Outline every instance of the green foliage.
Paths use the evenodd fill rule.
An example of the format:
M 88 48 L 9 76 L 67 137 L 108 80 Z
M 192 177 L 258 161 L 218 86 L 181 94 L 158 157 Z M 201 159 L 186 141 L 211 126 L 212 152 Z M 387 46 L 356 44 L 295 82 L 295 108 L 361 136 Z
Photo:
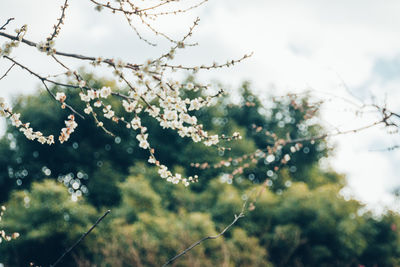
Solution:
M 31 262 L 39 263 L 44 265 L 48 265 L 54 262 L 64 249 L 77 239 L 82 233 L 86 231 L 91 223 L 95 221 L 96 215 L 95 209 L 82 200 L 78 202 L 73 202 L 65 187 L 50 180 L 45 180 L 40 183 L 34 183 L 30 191 L 17 191 L 12 194 L 10 199 L 7 204 L 8 208 L 7 216 L 2 223 L 3 227 L 11 232 L 20 232 L 20 237 L 12 242 L 3 244 L 0 248 L 0 262 L 4 261 L 13 266 L 26 266 Z M 72 261 L 72 259 L 66 259 L 67 263 Z
M 219 239 L 206 241 L 176 261 L 175 266 L 398 266 L 400 262 L 400 217 L 395 213 L 387 213 L 378 218 L 362 211 L 365 207 L 357 201 L 344 199 L 340 192 L 346 184 L 344 176 L 332 170 L 320 169 L 319 160 L 331 154 L 325 141 L 305 142 L 299 152 L 291 153 L 289 145 L 275 153 L 276 161 L 266 162 L 263 158 L 254 162 L 233 160 L 252 153 L 257 149 L 266 151 L 273 140 L 264 131 L 276 134 L 276 139 L 311 137 L 324 133 L 320 125 L 309 122 L 310 115 L 317 116 L 317 110 L 305 99 L 278 99 L 268 107 L 251 92 L 249 82 L 242 85 L 240 104 L 235 104 L 226 96 L 215 106 L 205 108 L 195 113 L 206 129 L 213 133 L 228 135 L 236 131 L 242 132 L 243 140 L 225 143 L 231 150 L 220 150 L 180 138 L 175 132 L 161 129 L 152 118 L 145 118 L 143 122 L 152 134 L 151 141 L 156 149 L 157 158 L 170 167 L 186 175 L 199 174 L 199 182 L 189 187 L 167 183 L 158 175 L 157 170 L 146 164 L 147 152 L 139 149 L 134 136 L 120 125 L 108 122 L 107 127 L 117 134 L 117 139 L 106 135 L 89 118 L 78 122 L 80 126 L 65 145 L 44 146 L 27 140 L 9 124 L 6 135 L 0 140 L 0 168 L 5 171 L 0 172 L 0 202 L 7 205 L 7 213 L 0 225 L 0 229 L 22 234 L 17 240 L 0 244 L 0 261 L 12 266 L 26 266 L 31 262 L 43 266 L 51 263 L 83 233 L 90 227 L 107 207 L 113 211 L 63 262 L 63 266 L 158 266 L 201 238 L 218 233 L 228 225 L 241 210 L 246 198 L 250 207 L 245 216 Z M 16 98 L 16 110 L 22 114 L 23 120 L 32 121 L 32 127 L 40 129 L 61 129 L 68 112 L 61 110 L 43 92 L 35 95 Z M 95 89 L 107 84 L 117 90 L 115 83 L 88 74 L 87 79 Z M 222 179 L 244 163 L 250 165 L 233 177 L 231 185 Z M 80 108 L 76 91 L 67 91 L 69 104 Z M 72 201 L 69 192 L 76 192 L 76 182 L 82 195 L 78 201 Z M 208 163 L 208 168 L 195 168 L 191 163 Z M 291 159 L 286 165 L 281 162 L 285 154 L 290 154 Z M 230 163 L 218 168 L 213 167 L 222 160 Z
M 121 189 L 123 197 L 121 205 L 118 208 L 116 212 L 130 223 L 137 221 L 140 213 L 146 212 L 150 214 L 161 214 L 162 211 L 161 204 L 162 199 L 153 189 L 150 184 L 143 176 L 129 176 L 127 180 L 120 184 Z
M 117 205 L 121 202 L 121 190 L 117 184 L 121 179 L 122 175 L 114 170 L 109 162 L 104 162 L 101 167 L 93 173 L 92 179 L 89 180 L 88 185 L 89 194 L 89 198 L 92 204 L 97 207 L 101 207 L 105 206 L 109 207 Z

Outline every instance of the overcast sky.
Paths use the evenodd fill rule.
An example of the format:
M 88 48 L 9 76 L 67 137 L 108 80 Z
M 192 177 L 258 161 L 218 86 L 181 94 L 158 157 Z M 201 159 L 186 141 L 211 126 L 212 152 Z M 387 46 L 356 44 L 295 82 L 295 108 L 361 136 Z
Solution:
M 177 38 L 185 32 L 195 17 L 200 16 L 201 22 L 193 36 L 193 41 L 198 41 L 200 46 L 183 50 L 177 57 L 177 62 L 193 65 L 220 62 L 239 57 L 246 53 L 254 52 L 254 57 L 231 69 L 201 73 L 200 78 L 204 80 L 219 80 L 232 88 L 238 87 L 243 80 L 250 80 L 262 97 L 271 93 L 282 95 L 288 92 L 299 92 L 312 89 L 325 98 L 327 93 L 350 98 L 348 91 L 366 103 L 374 96 L 379 103 L 387 102 L 389 108 L 400 113 L 400 15 L 400 2 L 395 0 L 378 1 L 368 0 L 306 0 L 281 1 L 257 0 L 210 0 L 208 4 L 188 14 L 167 18 L 155 24 L 167 33 Z M 337 145 L 336 153 L 329 163 L 337 170 L 346 174 L 349 182 L 347 193 L 373 206 L 396 205 L 396 200 L 389 193 L 400 184 L 400 150 L 389 152 L 371 151 L 400 144 L 399 135 L 388 135 L 383 129 L 374 129 L 357 134 L 331 138 L 331 143 Z M 121 16 L 96 12 L 88 0 L 71 0 L 64 27 L 57 41 L 57 50 L 96 56 L 123 58 L 131 62 L 141 62 L 168 49 L 168 44 L 141 28 L 144 36 L 160 44 L 155 49 L 140 41 Z M 0 6 L 0 24 L 11 16 L 16 19 L 8 29 L 10 33 L 17 25 L 29 24 L 27 38 L 37 42 L 48 36 L 59 13 L 59 6 L 65 1 L 47 0 L 2 0 Z M 328 106 L 324 112 L 324 120 L 343 129 L 370 123 L 373 117 L 355 118 L 343 102 Z M 8 77 L 0 82 L 0 95 L 8 97 L 13 94 L 33 92 L 39 82 L 23 72 L 14 70 Z M 57 66 L 49 65 L 47 59 L 31 48 L 20 48 L 13 55 L 36 70 L 43 73 L 60 71 Z M 10 66 L 0 60 L 0 74 Z M 72 66 L 80 67 L 79 62 L 69 61 Z

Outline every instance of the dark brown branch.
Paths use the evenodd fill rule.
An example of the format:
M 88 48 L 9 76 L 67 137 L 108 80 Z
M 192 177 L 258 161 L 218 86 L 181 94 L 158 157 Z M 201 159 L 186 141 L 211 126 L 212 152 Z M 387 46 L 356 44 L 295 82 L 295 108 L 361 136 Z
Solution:
M 173 14 L 175 15 L 179 13 L 185 13 L 202 5 L 209 1 L 207 0 L 203 0 L 197 4 L 192 6 L 185 9 L 181 9 L 170 11 L 165 12 L 151 13 L 146 13 L 147 16 L 160 16 Z
M 144 41 L 148 44 L 152 46 L 156 46 L 157 44 L 151 42 L 142 36 L 132 22 L 132 16 L 137 16 L 144 25 L 157 36 L 161 36 L 173 43 L 178 43 L 166 34 L 158 30 L 145 20 L 145 18 L 154 19 L 159 15 L 175 14 L 179 13 L 183 13 L 198 7 L 209 0 L 204 0 L 197 4 L 185 9 L 179 9 L 168 12 L 161 12 L 157 13 L 149 14 L 145 11 L 155 10 L 159 7 L 178 1 L 172 0 L 168 0 L 149 7 L 144 8 L 140 8 L 136 6 L 130 1 L 119 1 L 119 7 L 112 6 L 109 1 L 105 4 L 99 2 L 95 0 L 89 0 L 93 3 L 98 7 L 110 9 L 114 13 L 118 12 L 123 14 L 130 25 L 140 39 Z M 127 9 L 122 5 L 126 3 L 130 5 L 130 9 Z M 185 44 L 188 46 L 198 45 L 196 44 Z
M 1 80 L 7 76 L 7 75 L 16 64 L 14 62 L 10 67 L 0 79 Z
M 201 69 L 205 69 L 207 70 L 220 68 L 233 66 L 235 64 L 239 63 L 253 55 L 253 53 L 243 55 L 240 59 L 228 61 L 228 62 L 224 64 L 220 64 L 214 63 L 213 65 L 205 66 L 204 65 L 197 67 L 191 67 L 180 65 L 176 65 L 162 64 L 160 67 L 169 68 L 173 70 L 179 69 L 184 70 L 190 70 L 195 71 Z M 54 54 L 66 57 L 89 61 L 97 61 L 97 58 L 94 57 L 77 54 L 55 51 Z M 128 63 L 123 67 L 134 70 L 139 70 L 139 68 L 143 64 L 136 64 Z M 19 41 L 18 37 L 0 31 L 0 36 L 8 38 L 12 40 Z M 33 47 L 37 47 L 37 43 L 31 41 L 23 38 L 22 37 L 21 42 Z M 116 66 L 113 59 L 102 59 L 101 62 L 109 65 L 113 67 L 117 67 Z
M 332 133 L 328 133 L 317 136 L 308 137 L 290 140 L 291 139 L 283 141 L 284 146 L 285 145 L 287 144 L 300 143 L 309 141 L 313 141 L 323 139 L 330 137 L 352 133 L 356 133 L 373 127 L 380 124 L 385 123 L 383 122 L 385 121 L 381 120 L 368 125 L 358 128 L 342 131 L 337 130 L 336 132 Z
M 212 65 L 207 66 L 203 65 L 202 65 L 198 67 L 191 67 L 179 65 L 176 65 L 162 64 L 161 67 L 169 68 L 173 70 L 177 69 L 186 70 L 190 70 L 195 71 L 201 69 L 205 69 L 207 70 L 220 68 L 229 67 L 241 62 L 246 59 L 252 56 L 253 54 L 253 52 L 247 55 L 248 54 L 246 54 L 239 59 L 235 60 L 228 61 L 227 63 L 223 64 L 219 64 L 215 63 Z
M 156 16 L 161 15 L 172 14 L 183 13 L 198 7 L 208 1 L 209 0 L 204 0 L 197 4 L 189 7 L 185 9 L 179 9 L 167 12 L 151 13 L 153 14 L 146 13 L 146 11 L 153 10 L 154 10 L 160 7 L 178 1 L 172 0 L 168 0 L 152 6 L 141 8 L 132 4 L 130 1 L 126 1 L 130 6 L 132 10 L 128 10 L 123 8 L 122 6 L 118 7 L 113 7 L 108 1 L 106 5 L 95 0 L 88 0 L 90 1 L 96 5 L 105 8 L 109 9 L 113 12 L 119 12 L 123 13 L 127 15 L 148 16 Z
M 400 149 L 400 145 L 395 145 L 382 149 L 374 149 L 368 150 L 371 152 L 388 152 L 393 151 L 399 149 Z
M 241 212 L 237 215 L 235 213 L 234 220 L 218 234 L 213 236 L 208 236 L 201 239 L 197 241 L 187 248 L 180 253 L 170 259 L 165 263 L 161 266 L 164 267 L 170 264 L 177 259 L 184 255 L 191 250 L 202 243 L 203 242 L 209 239 L 216 239 L 220 237 L 234 225 L 239 219 L 244 217 L 245 215 L 245 210 L 247 202 L 247 200 L 243 205 Z
M 5 30 L 6 28 L 5 27 L 13 20 L 15 19 L 13 18 L 9 18 L 6 22 L 5 24 L 0 27 L 0 30 Z
M 50 265 L 50 267 L 54 267 L 55 266 L 70 252 L 88 235 L 89 235 L 92 230 L 110 213 L 110 210 L 107 210 L 95 223 L 89 230 L 85 233 L 69 248 L 60 256 L 54 264 Z
M 77 85 L 68 84 L 60 82 L 55 81 L 42 76 L 34 72 L 27 67 L 18 62 L 11 58 L 7 56 L 4 57 L 7 59 L 8 59 L 27 71 L 31 74 L 35 76 L 40 80 L 42 81 L 42 80 L 53 84 L 56 85 L 65 87 L 70 88 L 78 89 L 81 88 L 87 90 L 98 90 L 87 86 L 81 87 Z M 133 100 L 133 98 L 117 92 L 112 92 L 112 95 L 125 99 Z
M 50 82 L 54 84 L 66 86 L 69 86 L 59 83 L 55 82 L 44 77 L 43 77 L 29 69 L 29 68 L 25 66 L 11 58 L 7 56 L 4 56 L 4 57 L 12 62 L 16 65 L 27 71 L 32 75 L 38 78 L 42 83 L 47 91 L 55 101 L 59 102 L 56 98 L 56 97 L 49 89 L 45 82 Z M 64 102 L 65 103 L 61 103 L 72 112 L 79 116 L 80 118 L 85 119 L 85 117 L 74 109 L 73 107 Z
M 98 6 L 105 8 L 107 8 L 111 10 L 111 11 L 115 13 L 116 12 L 121 12 L 127 14 L 137 14 L 137 13 L 136 9 L 135 11 L 128 11 L 121 8 L 112 7 L 109 2 L 107 4 L 103 4 L 97 1 L 93 0 L 88 0 L 90 1 Z
M 74 58 L 82 60 L 90 61 L 94 61 L 98 60 L 94 57 L 77 54 L 55 51 L 55 53 L 54 54 L 66 57 Z M 18 41 L 19 40 L 17 36 L 14 36 L 0 31 L 0 35 L 9 39 Z M 26 44 L 32 47 L 36 47 L 37 43 L 31 41 L 26 39 L 22 38 L 21 42 Z M 128 63 L 125 67 L 126 68 L 132 69 L 137 71 L 140 65 Z M 115 66 L 114 61 L 111 59 L 103 59 L 101 62 L 105 63 L 112 66 Z
M 63 63 L 59 60 L 53 55 L 51 57 L 59 64 L 68 71 L 71 71 L 72 72 L 70 68 L 69 68 Z
M 71 111 L 75 114 L 79 116 L 81 119 L 85 119 L 85 117 L 78 112 L 71 106 L 64 102 L 63 101 L 62 105 L 69 109 Z M 56 98 L 56 97 L 50 90 L 45 82 L 45 81 L 42 80 L 42 84 L 43 84 L 47 92 L 51 95 L 54 100 L 59 101 Z
M 192 36 L 193 31 L 196 26 L 198 26 L 199 22 L 200 22 L 200 18 L 198 16 L 193 23 L 193 24 L 189 29 L 188 33 L 180 40 L 182 41 L 177 42 L 175 47 L 172 48 L 169 52 L 162 55 L 157 59 L 152 62 L 153 63 L 169 56 L 170 51 L 174 51 L 181 46 L 183 46 L 185 45 L 185 41 L 188 37 Z
M 65 11 L 68 6 L 68 0 L 65 0 L 65 3 L 61 7 L 62 12 L 60 18 L 59 17 L 58 22 L 55 26 L 54 24 L 54 30 L 50 37 L 46 39 L 49 43 L 52 40 L 58 35 L 61 28 L 61 26 L 64 22 L 65 16 Z

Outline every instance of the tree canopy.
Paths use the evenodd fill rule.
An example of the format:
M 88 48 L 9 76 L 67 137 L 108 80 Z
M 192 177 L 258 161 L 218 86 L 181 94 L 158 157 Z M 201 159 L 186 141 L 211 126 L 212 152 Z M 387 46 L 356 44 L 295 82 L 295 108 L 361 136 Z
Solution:
M 238 213 L 246 199 L 250 206 L 245 218 L 239 221 L 222 239 L 206 242 L 176 262 L 176 266 L 221 266 L 395 266 L 400 258 L 398 225 L 399 217 L 394 213 L 383 214 L 378 218 L 364 209 L 364 205 L 355 200 L 347 200 L 339 192 L 346 184 L 344 175 L 320 167 L 319 160 L 330 155 L 330 150 L 323 140 L 305 142 L 293 153 L 289 149 L 297 144 L 284 146 L 280 149 L 268 151 L 268 138 L 285 138 L 289 135 L 294 139 L 317 135 L 324 131 L 321 126 L 308 123 L 311 106 L 306 97 L 294 103 L 289 100 L 275 101 L 272 112 L 265 113 L 264 105 L 252 92 L 250 83 L 244 83 L 240 89 L 242 102 L 234 104 L 227 96 L 221 99 L 218 105 L 201 109 L 197 115 L 209 132 L 238 131 L 245 138 L 229 143 L 231 149 L 218 150 L 180 138 L 175 132 L 163 130 L 157 123 L 146 122 L 160 148 L 158 157 L 180 172 L 189 175 L 199 174 L 199 181 L 188 188 L 167 184 L 160 177 L 156 169 L 148 165 L 146 155 L 125 129 L 114 129 L 118 137 L 112 137 L 100 131 L 90 123 L 78 128 L 67 144 L 47 147 L 28 140 L 10 124 L 1 140 L 0 163 L 9 171 L 1 174 L 1 196 L 8 209 L 1 223 L 8 232 L 18 231 L 21 235 L 18 239 L 0 246 L 0 262 L 22 267 L 31 262 L 42 265 L 51 264 L 60 253 L 94 222 L 97 212 L 111 207 L 112 213 L 64 262 L 65 266 L 150 266 L 159 265 L 200 238 L 215 234 L 232 221 L 233 215 Z M 16 97 L 15 109 L 37 125 L 61 125 L 65 117 L 62 111 L 50 113 L 44 112 L 54 108 L 55 103 L 47 101 L 48 95 L 39 92 L 33 95 Z M 87 74 L 87 78 L 112 86 L 112 82 Z M 255 150 L 267 151 L 267 155 L 250 157 Z M 69 99 L 79 99 L 77 93 L 70 92 Z M 282 164 L 282 157 L 290 154 L 290 160 Z M 259 126 L 268 129 L 269 134 L 259 130 Z M 243 167 L 241 172 L 235 172 L 239 166 Z M 275 160 L 265 158 L 272 154 Z

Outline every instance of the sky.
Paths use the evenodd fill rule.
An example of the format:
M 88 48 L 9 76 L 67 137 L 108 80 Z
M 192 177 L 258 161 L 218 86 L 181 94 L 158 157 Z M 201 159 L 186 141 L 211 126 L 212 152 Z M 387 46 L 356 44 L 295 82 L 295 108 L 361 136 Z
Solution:
M 283 95 L 289 92 L 300 92 L 311 90 L 320 97 L 332 99 L 323 109 L 323 121 L 329 127 L 338 127 L 343 130 L 369 124 L 377 118 L 370 116 L 356 117 L 350 110 L 348 104 L 333 95 L 358 102 L 385 104 L 395 112 L 400 112 L 400 19 L 400 2 L 395 0 L 378 1 L 368 0 L 296 0 L 288 1 L 250 0 L 211 0 L 206 4 L 184 15 L 167 17 L 153 24 L 176 39 L 182 36 L 197 16 L 202 20 L 193 35 L 193 41 L 200 44 L 195 47 L 189 47 L 180 51 L 176 58 L 176 62 L 189 65 L 198 65 L 238 58 L 245 54 L 255 52 L 251 58 L 232 68 L 216 71 L 200 72 L 199 80 L 219 80 L 232 90 L 248 79 L 261 97 L 267 98 L 270 94 Z M 383 128 L 375 128 L 358 133 L 329 138 L 330 143 L 336 146 L 335 155 L 328 161 L 332 168 L 347 175 L 349 186 L 342 192 L 347 196 L 355 197 L 377 210 L 387 206 L 400 209 L 399 201 L 389 193 L 400 186 L 400 149 L 388 152 L 377 151 L 400 143 L 399 134 L 390 135 Z M 64 25 L 56 43 L 56 48 L 61 51 L 74 52 L 87 55 L 122 58 L 127 61 L 139 63 L 168 50 L 169 44 L 139 26 L 143 36 L 158 43 L 158 47 L 151 47 L 139 40 L 122 16 L 103 12 L 96 12 L 89 0 L 71 0 Z M 59 8 L 64 1 L 46 0 L 37 1 L 25 0 L 2 0 L 0 11 L 0 24 L 11 16 L 16 18 L 9 28 L 9 32 L 18 26 L 28 24 L 27 38 L 36 42 L 46 39 L 60 13 Z M 34 78 L 18 70 L 13 70 L 0 84 L 0 95 L 9 98 L 13 94 L 33 92 L 40 85 Z M 56 73 L 61 71 L 58 66 L 50 64 L 47 58 L 37 53 L 34 49 L 21 46 L 13 55 L 40 73 Z M 10 65 L 0 59 L 0 73 L 4 72 Z M 73 67 L 79 67 L 81 62 L 67 61 Z M 5 41 L 0 37 L 0 44 Z

